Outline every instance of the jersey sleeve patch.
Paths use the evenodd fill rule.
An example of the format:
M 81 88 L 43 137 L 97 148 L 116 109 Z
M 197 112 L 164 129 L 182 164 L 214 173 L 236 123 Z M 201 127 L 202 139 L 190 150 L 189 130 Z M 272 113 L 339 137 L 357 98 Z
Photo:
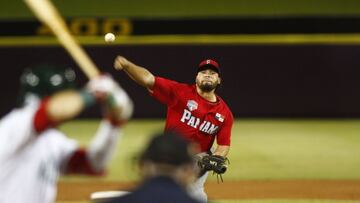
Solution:
M 217 137 L 217 143 L 220 145 L 226 145 L 230 146 L 231 140 L 231 134 L 233 123 L 233 117 L 230 111 L 228 115 L 229 116 L 224 117 L 224 120 L 222 121 L 224 124 Z

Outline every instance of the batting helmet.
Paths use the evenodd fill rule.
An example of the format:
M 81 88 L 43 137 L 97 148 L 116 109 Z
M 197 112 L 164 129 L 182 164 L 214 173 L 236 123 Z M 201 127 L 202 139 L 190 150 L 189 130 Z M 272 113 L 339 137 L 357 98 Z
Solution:
M 31 93 L 36 95 L 41 98 L 52 94 L 58 91 L 75 87 L 75 80 L 76 76 L 74 71 L 68 67 L 60 67 L 55 65 L 45 64 L 41 64 L 33 67 L 27 68 L 25 70 L 21 76 L 20 81 L 20 102 L 23 102 L 24 97 L 27 93 Z

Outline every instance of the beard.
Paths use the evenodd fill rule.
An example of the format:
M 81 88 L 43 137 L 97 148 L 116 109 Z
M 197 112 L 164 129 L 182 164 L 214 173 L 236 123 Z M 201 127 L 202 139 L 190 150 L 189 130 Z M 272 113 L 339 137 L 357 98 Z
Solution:
M 200 89 L 204 92 L 210 92 L 214 90 L 215 90 L 218 84 L 217 83 L 205 82 L 199 82 L 198 80 L 197 84 Z

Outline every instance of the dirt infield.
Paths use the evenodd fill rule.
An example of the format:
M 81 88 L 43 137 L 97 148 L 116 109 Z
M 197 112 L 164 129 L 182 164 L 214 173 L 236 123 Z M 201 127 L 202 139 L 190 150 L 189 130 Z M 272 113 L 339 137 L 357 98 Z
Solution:
M 208 182 L 206 185 L 206 189 L 210 199 L 327 199 L 350 200 L 360 200 L 360 181 L 344 181 L 310 180 L 286 180 L 282 181 L 228 181 L 219 184 L 216 182 Z M 59 183 L 58 201 L 74 201 L 89 200 L 90 194 L 95 191 L 118 190 L 127 190 L 136 186 L 136 183 L 104 182 L 71 182 L 68 181 L 64 182 Z

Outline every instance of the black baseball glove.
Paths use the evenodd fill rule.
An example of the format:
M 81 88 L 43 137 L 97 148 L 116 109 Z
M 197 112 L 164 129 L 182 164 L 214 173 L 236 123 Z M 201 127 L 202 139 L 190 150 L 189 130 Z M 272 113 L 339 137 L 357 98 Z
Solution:
M 207 171 L 212 171 L 216 174 L 220 175 L 225 173 L 227 169 L 228 165 L 227 166 L 228 161 L 229 160 L 225 157 L 217 155 L 205 155 L 198 161 L 198 165 L 201 171 L 200 175 L 202 175 Z

